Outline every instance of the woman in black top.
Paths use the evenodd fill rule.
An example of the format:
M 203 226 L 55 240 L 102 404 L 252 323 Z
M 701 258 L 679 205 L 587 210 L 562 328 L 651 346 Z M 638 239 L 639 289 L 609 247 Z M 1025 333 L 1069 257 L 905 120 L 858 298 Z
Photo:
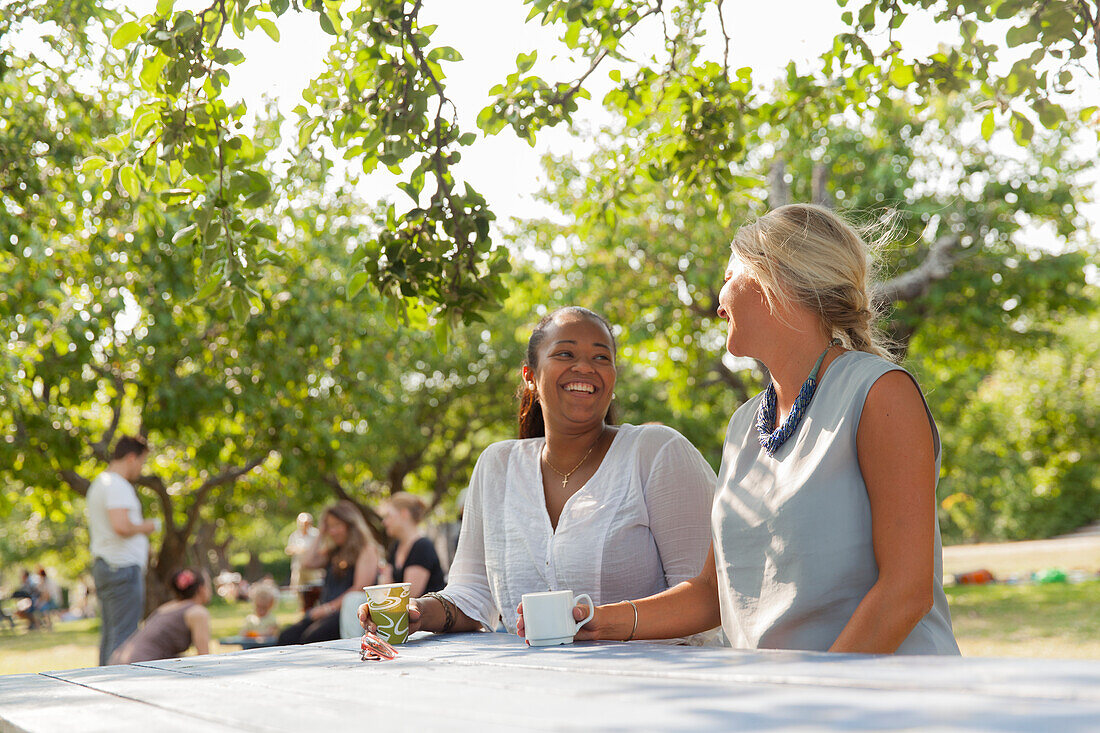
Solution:
M 339 621 L 342 599 L 349 590 L 357 590 L 377 582 L 379 559 L 379 549 L 358 509 L 350 501 L 342 500 L 324 510 L 321 523 L 321 531 L 313 547 L 303 555 L 302 568 L 325 568 L 325 575 L 319 603 L 309 610 L 303 619 L 283 630 L 279 636 L 278 645 L 301 644 L 340 639 Z
M 411 597 L 418 598 L 425 593 L 442 590 L 445 586 L 445 580 L 441 564 L 432 542 L 420 534 L 419 525 L 426 508 L 424 502 L 419 498 L 406 492 L 398 492 L 392 496 L 383 511 L 383 523 L 388 535 L 395 540 L 390 547 L 387 558 L 392 574 L 392 582 L 411 582 Z

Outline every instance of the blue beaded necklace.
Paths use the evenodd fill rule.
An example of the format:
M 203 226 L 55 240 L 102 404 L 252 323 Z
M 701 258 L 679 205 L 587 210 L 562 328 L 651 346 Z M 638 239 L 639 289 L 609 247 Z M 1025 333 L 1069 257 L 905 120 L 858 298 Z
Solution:
M 815 393 L 818 381 L 818 373 L 823 360 L 831 347 L 841 345 L 840 339 L 833 339 L 817 360 L 809 376 L 802 386 L 783 425 L 775 430 L 777 397 L 773 382 L 769 384 L 765 391 L 758 410 L 756 422 L 760 443 L 769 456 L 773 456 L 780 447 L 789 439 L 800 423 Z

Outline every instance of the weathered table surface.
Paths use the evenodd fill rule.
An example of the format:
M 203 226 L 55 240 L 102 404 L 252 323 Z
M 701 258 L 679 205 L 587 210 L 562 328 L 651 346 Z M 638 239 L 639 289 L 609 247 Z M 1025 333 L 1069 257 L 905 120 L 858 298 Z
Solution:
M 676 647 L 645 643 L 587 643 L 540 649 L 527 648 L 517 637 L 501 634 L 463 634 L 440 637 L 422 636 L 401 647 L 399 659 L 387 662 L 361 662 L 357 639 L 119 666 L 0 677 L 0 731 L 303 731 L 325 733 L 348 730 L 502 730 L 530 729 L 595 730 L 734 730 L 1095 731 L 1100 729 L 1100 661 L 888 657 Z

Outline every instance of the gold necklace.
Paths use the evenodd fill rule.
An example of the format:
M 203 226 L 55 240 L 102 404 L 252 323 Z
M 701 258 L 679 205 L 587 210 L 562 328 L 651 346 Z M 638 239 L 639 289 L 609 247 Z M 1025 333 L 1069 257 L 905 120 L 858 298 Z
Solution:
M 547 445 L 546 453 L 543 457 L 546 463 L 552 470 L 563 478 L 562 485 L 563 491 L 567 486 L 568 480 L 584 463 L 591 454 L 602 438 L 603 432 L 601 428 L 601 432 L 597 438 L 581 460 L 568 472 L 563 472 L 558 469 L 549 461 L 548 452 L 548 447 Z

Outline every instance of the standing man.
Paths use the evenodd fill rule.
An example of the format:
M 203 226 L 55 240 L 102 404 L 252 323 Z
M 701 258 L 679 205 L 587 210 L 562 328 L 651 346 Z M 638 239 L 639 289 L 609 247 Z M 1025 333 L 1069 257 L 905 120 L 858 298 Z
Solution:
M 319 531 L 313 524 L 313 516 L 307 512 L 301 512 L 297 518 L 297 529 L 289 536 L 285 551 L 291 558 L 291 573 L 290 586 L 299 592 L 304 612 L 309 610 L 315 603 L 320 594 L 320 585 L 323 578 L 322 571 L 302 567 L 302 557 L 312 549 L 319 536 Z
M 107 469 L 92 482 L 87 493 L 86 512 L 91 540 L 91 552 L 94 558 L 93 575 L 101 611 L 100 665 L 106 665 L 113 651 L 137 630 L 144 608 L 144 575 L 149 553 L 148 535 L 160 528 L 157 520 L 143 520 L 141 505 L 132 483 L 140 477 L 149 452 L 146 440 L 139 436 L 123 436 L 117 442 Z

